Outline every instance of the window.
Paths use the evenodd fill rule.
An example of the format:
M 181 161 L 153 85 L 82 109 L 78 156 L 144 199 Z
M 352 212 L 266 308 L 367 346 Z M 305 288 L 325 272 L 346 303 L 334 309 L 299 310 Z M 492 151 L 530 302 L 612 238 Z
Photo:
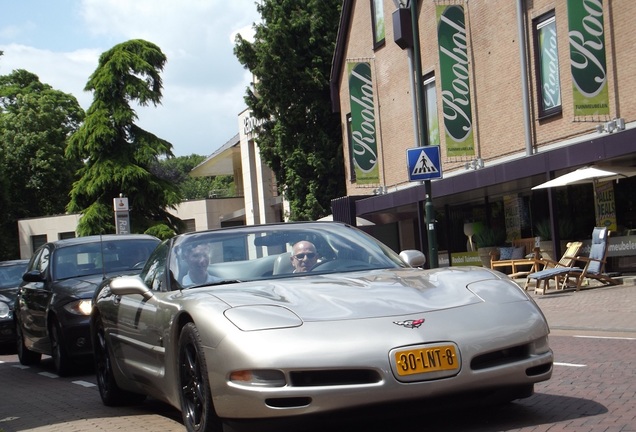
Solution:
M 374 50 L 384 45 L 385 41 L 385 24 L 383 6 L 383 0 L 370 0 L 371 7 L 372 25 L 373 36 L 374 46 Z
M 556 24 L 554 12 L 553 11 L 535 20 L 534 26 L 535 54 L 539 110 L 539 119 L 561 113 L 562 108 L 560 82 L 559 69 L 558 44 Z
M 425 109 L 427 126 L 428 140 L 428 145 L 440 145 L 439 120 L 438 116 L 436 91 L 435 82 L 435 78 L 433 74 L 430 74 L 423 77 L 424 92 L 425 96 L 424 97 L 426 105 Z
M 31 243 L 32 251 L 36 251 L 36 250 L 47 242 L 47 238 L 46 234 L 42 235 L 37 235 L 31 236 Z
M 63 232 L 58 234 L 58 238 L 59 240 L 75 238 L 75 232 L 73 231 L 69 232 Z

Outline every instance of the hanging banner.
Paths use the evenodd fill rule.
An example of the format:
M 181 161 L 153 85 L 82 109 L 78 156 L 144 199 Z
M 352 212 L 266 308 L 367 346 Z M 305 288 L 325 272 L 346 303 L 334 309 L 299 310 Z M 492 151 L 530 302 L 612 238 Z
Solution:
M 369 63 L 352 63 L 349 78 L 349 86 L 351 109 L 351 144 L 357 184 L 374 184 L 379 183 L 379 171 L 377 153 L 377 136 L 376 132 L 374 91 L 371 74 L 371 68 Z
M 447 156 L 475 156 L 469 77 L 469 61 L 467 47 L 467 38 L 464 17 L 464 10 L 462 6 L 455 5 L 451 6 L 440 5 L 436 7 L 440 64 L 442 105 L 447 151 Z
M 598 182 L 595 184 L 596 214 L 596 219 L 597 226 L 604 226 L 613 231 L 617 231 L 617 224 L 613 183 L 613 181 L 607 181 L 603 182 Z
M 607 74 L 604 29 L 604 17 L 602 0 L 567 0 L 569 32 L 570 61 L 573 85 L 574 116 L 588 116 L 609 115 L 609 93 L 607 83 Z

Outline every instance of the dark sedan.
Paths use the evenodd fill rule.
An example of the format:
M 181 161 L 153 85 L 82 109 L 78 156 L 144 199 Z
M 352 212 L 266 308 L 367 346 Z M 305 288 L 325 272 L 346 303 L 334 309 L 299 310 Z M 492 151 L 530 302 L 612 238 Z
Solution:
M 13 321 L 13 310 L 18 287 L 22 281 L 22 275 L 25 273 L 29 260 L 12 260 L 0 262 L 0 344 L 7 343 L 15 343 L 15 327 Z
M 17 295 L 14 317 L 16 326 L 18 355 L 21 363 L 25 365 L 37 364 L 43 354 L 52 356 L 58 375 L 66 375 L 71 371 L 75 362 L 92 354 L 89 331 L 89 319 L 94 291 L 101 281 L 111 276 L 139 273 L 149 255 L 159 243 L 159 239 L 148 235 L 121 235 L 88 236 L 51 242 L 39 247 L 30 261 Z

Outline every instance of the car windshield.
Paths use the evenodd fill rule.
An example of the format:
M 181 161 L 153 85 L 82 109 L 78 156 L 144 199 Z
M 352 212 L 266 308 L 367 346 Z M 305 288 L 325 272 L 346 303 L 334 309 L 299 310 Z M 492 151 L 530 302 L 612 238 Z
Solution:
M 77 277 L 107 273 L 140 270 L 150 254 L 157 245 L 156 241 L 144 239 L 125 239 L 73 245 L 61 248 L 55 251 L 53 262 L 53 279 L 67 279 Z
M 281 224 L 223 229 L 184 235 L 177 238 L 174 243 L 170 261 L 170 270 L 179 287 L 206 286 L 225 281 L 241 281 L 293 277 L 311 274 L 323 274 L 389 268 L 406 267 L 403 261 L 389 248 L 362 231 L 343 224 L 324 222 Z
M 28 260 L 23 262 L 9 263 L 2 263 L 0 266 L 0 289 L 9 288 L 14 288 L 19 286 L 22 281 L 22 277 L 26 270 L 28 264 Z

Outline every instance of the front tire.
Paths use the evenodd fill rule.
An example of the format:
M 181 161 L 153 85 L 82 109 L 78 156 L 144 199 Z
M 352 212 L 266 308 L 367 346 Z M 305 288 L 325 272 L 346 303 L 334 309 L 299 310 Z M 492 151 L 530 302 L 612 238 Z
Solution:
M 51 324 L 49 331 L 49 334 L 51 346 L 51 353 L 56 371 L 59 376 L 66 376 L 70 374 L 72 369 L 72 360 L 68 354 L 65 344 L 60 325 L 54 320 Z
M 181 410 L 184 424 L 188 432 L 219 432 L 223 431 L 222 423 L 215 413 L 212 400 L 206 363 L 201 344 L 198 330 L 193 323 L 187 323 L 181 331 L 179 340 L 178 369 Z
M 16 345 L 18 357 L 21 364 L 26 366 L 30 366 L 40 364 L 42 354 L 29 350 L 24 343 L 24 336 L 19 321 L 16 324 L 16 339 L 17 345 Z
M 99 316 L 95 321 L 92 341 L 94 349 L 94 361 L 98 388 L 103 404 L 107 406 L 122 406 L 141 402 L 147 397 L 144 395 L 123 390 L 118 386 L 114 377 L 112 359 L 106 338 L 103 324 Z

